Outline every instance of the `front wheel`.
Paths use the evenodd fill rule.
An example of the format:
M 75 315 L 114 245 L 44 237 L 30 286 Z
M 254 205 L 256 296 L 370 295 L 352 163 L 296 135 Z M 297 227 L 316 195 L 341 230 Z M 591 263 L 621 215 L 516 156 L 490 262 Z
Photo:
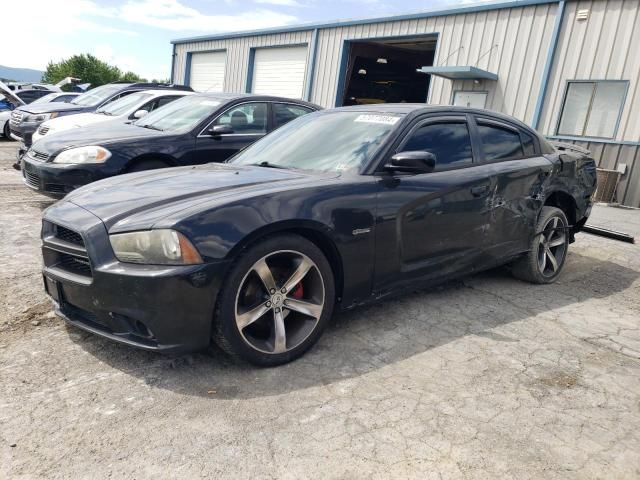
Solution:
M 335 296 L 334 280 L 332 270 L 325 256 L 315 244 L 298 235 L 289 234 L 270 237 L 249 248 L 236 262 L 227 278 L 220 294 L 214 322 L 213 339 L 226 352 L 260 366 L 275 366 L 294 360 L 307 351 L 319 338 L 332 314 Z
M 566 215 L 561 209 L 554 207 L 543 207 L 536 226 L 535 234 L 531 242 L 529 252 L 514 263 L 512 271 L 515 277 L 532 283 L 545 284 L 554 282 L 559 275 L 564 265 L 568 251 L 569 241 L 568 221 Z
M 6 121 L 3 129 L 3 133 L 4 137 L 10 141 L 12 141 L 14 140 L 11 136 L 10 134 L 9 121 Z

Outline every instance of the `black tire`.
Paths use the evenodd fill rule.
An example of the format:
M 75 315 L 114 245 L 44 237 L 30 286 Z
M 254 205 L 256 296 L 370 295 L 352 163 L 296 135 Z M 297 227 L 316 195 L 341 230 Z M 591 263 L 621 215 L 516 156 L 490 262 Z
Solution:
M 9 122 L 8 119 L 4 126 L 3 130 L 3 134 L 6 139 L 10 141 L 16 141 L 11 137 L 10 133 Z
M 553 283 L 560 274 L 567 258 L 570 234 L 566 229 L 569 225 L 566 215 L 560 208 L 545 206 L 541 211 L 535 230 L 536 235 L 531 240 L 528 253 L 514 262 L 512 266 L 512 273 L 518 279 L 537 284 L 546 284 Z M 544 248 L 553 243 L 559 243 L 559 245 L 548 247 L 550 251 L 556 261 L 552 263 Z M 553 223 L 557 218 L 557 226 L 562 228 L 554 228 Z
M 296 234 L 283 234 L 267 237 L 259 241 L 243 252 L 236 260 L 225 280 L 219 295 L 213 322 L 212 339 L 222 350 L 233 357 L 242 359 L 255 365 L 268 367 L 284 364 L 301 356 L 317 342 L 332 315 L 335 301 L 335 290 L 333 273 L 330 265 L 323 253 L 314 243 Z M 299 342 L 289 346 L 289 325 L 285 328 L 287 340 L 284 344 L 287 351 L 276 353 L 275 329 L 276 321 L 275 307 L 270 308 L 249 327 L 260 327 L 265 336 L 273 339 L 273 352 L 265 352 L 251 344 L 245 327 L 241 330 L 237 322 L 238 307 L 242 295 L 246 295 L 249 282 L 258 282 L 260 291 L 256 306 L 268 305 L 275 296 L 270 296 L 259 277 L 251 279 L 250 275 L 257 275 L 254 267 L 259 262 L 265 259 L 269 260 L 288 253 L 294 258 L 307 257 L 314 265 L 296 285 L 299 289 L 304 282 L 312 282 L 316 289 L 322 284 L 323 302 L 321 310 L 316 321 L 287 307 L 294 298 L 297 289 L 293 288 L 283 296 L 284 303 L 280 310 L 284 316 L 283 324 L 291 325 L 295 343 L 295 326 L 301 323 L 305 325 L 305 332 L 299 336 Z M 274 274 L 276 288 L 275 293 L 285 286 L 281 278 L 293 278 L 288 272 L 279 278 Z M 270 272 L 277 273 L 273 266 L 269 266 Z M 293 257 L 298 252 L 302 257 Z
M 170 166 L 165 162 L 161 160 L 149 159 L 150 160 L 145 160 L 137 162 L 132 165 L 126 169 L 126 173 L 131 173 L 157 169 L 166 168 Z

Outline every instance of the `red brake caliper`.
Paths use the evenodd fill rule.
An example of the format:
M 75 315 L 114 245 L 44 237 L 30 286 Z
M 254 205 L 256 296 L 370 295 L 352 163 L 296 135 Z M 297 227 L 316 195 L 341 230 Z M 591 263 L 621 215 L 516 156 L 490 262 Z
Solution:
M 296 299 L 300 299 L 304 296 L 304 291 L 302 283 L 301 282 L 296 285 L 291 293 L 291 296 Z

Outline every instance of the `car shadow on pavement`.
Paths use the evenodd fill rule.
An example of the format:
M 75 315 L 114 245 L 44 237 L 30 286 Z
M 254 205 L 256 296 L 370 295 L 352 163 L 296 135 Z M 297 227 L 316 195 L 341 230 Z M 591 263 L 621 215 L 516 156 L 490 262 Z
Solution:
M 315 347 L 299 360 L 277 368 L 259 368 L 233 361 L 220 352 L 175 356 L 168 356 L 136 350 L 68 327 L 73 339 L 92 355 L 116 369 L 139 378 L 155 388 L 166 389 L 182 394 L 222 399 L 249 398 L 277 395 L 354 378 L 402 361 L 466 336 L 477 335 L 496 341 L 518 342 L 519 338 L 492 332 L 494 328 L 520 321 L 594 299 L 603 299 L 626 289 L 640 276 L 639 272 L 615 263 L 572 252 L 564 271 L 558 282 L 552 285 L 532 285 L 513 279 L 505 269 L 494 270 L 443 285 L 337 315 Z M 566 311 L 562 314 L 570 317 L 571 313 Z

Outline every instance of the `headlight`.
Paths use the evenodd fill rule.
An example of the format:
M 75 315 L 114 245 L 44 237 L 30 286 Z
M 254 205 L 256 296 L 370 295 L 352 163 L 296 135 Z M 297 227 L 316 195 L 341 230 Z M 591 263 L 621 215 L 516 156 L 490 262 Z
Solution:
M 73 148 L 62 152 L 54 158 L 53 163 L 73 164 L 92 164 L 103 163 L 111 157 L 111 153 L 105 148 L 98 146 L 87 146 L 83 147 Z
M 188 239 L 180 233 L 173 230 L 163 229 L 165 230 L 156 230 L 117 234 L 110 235 L 110 241 L 115 254 L 120 261 L 129 263 L 168 265 L 187 265 L 203 263 L 201 256 Z
M 22 121 L 25 122 L 43 122 L 50 119 L 55 118 L 58 116 L 58 112 L 52 112 L 54 113 L 36 114 L 29 114 L 23 117 Z

